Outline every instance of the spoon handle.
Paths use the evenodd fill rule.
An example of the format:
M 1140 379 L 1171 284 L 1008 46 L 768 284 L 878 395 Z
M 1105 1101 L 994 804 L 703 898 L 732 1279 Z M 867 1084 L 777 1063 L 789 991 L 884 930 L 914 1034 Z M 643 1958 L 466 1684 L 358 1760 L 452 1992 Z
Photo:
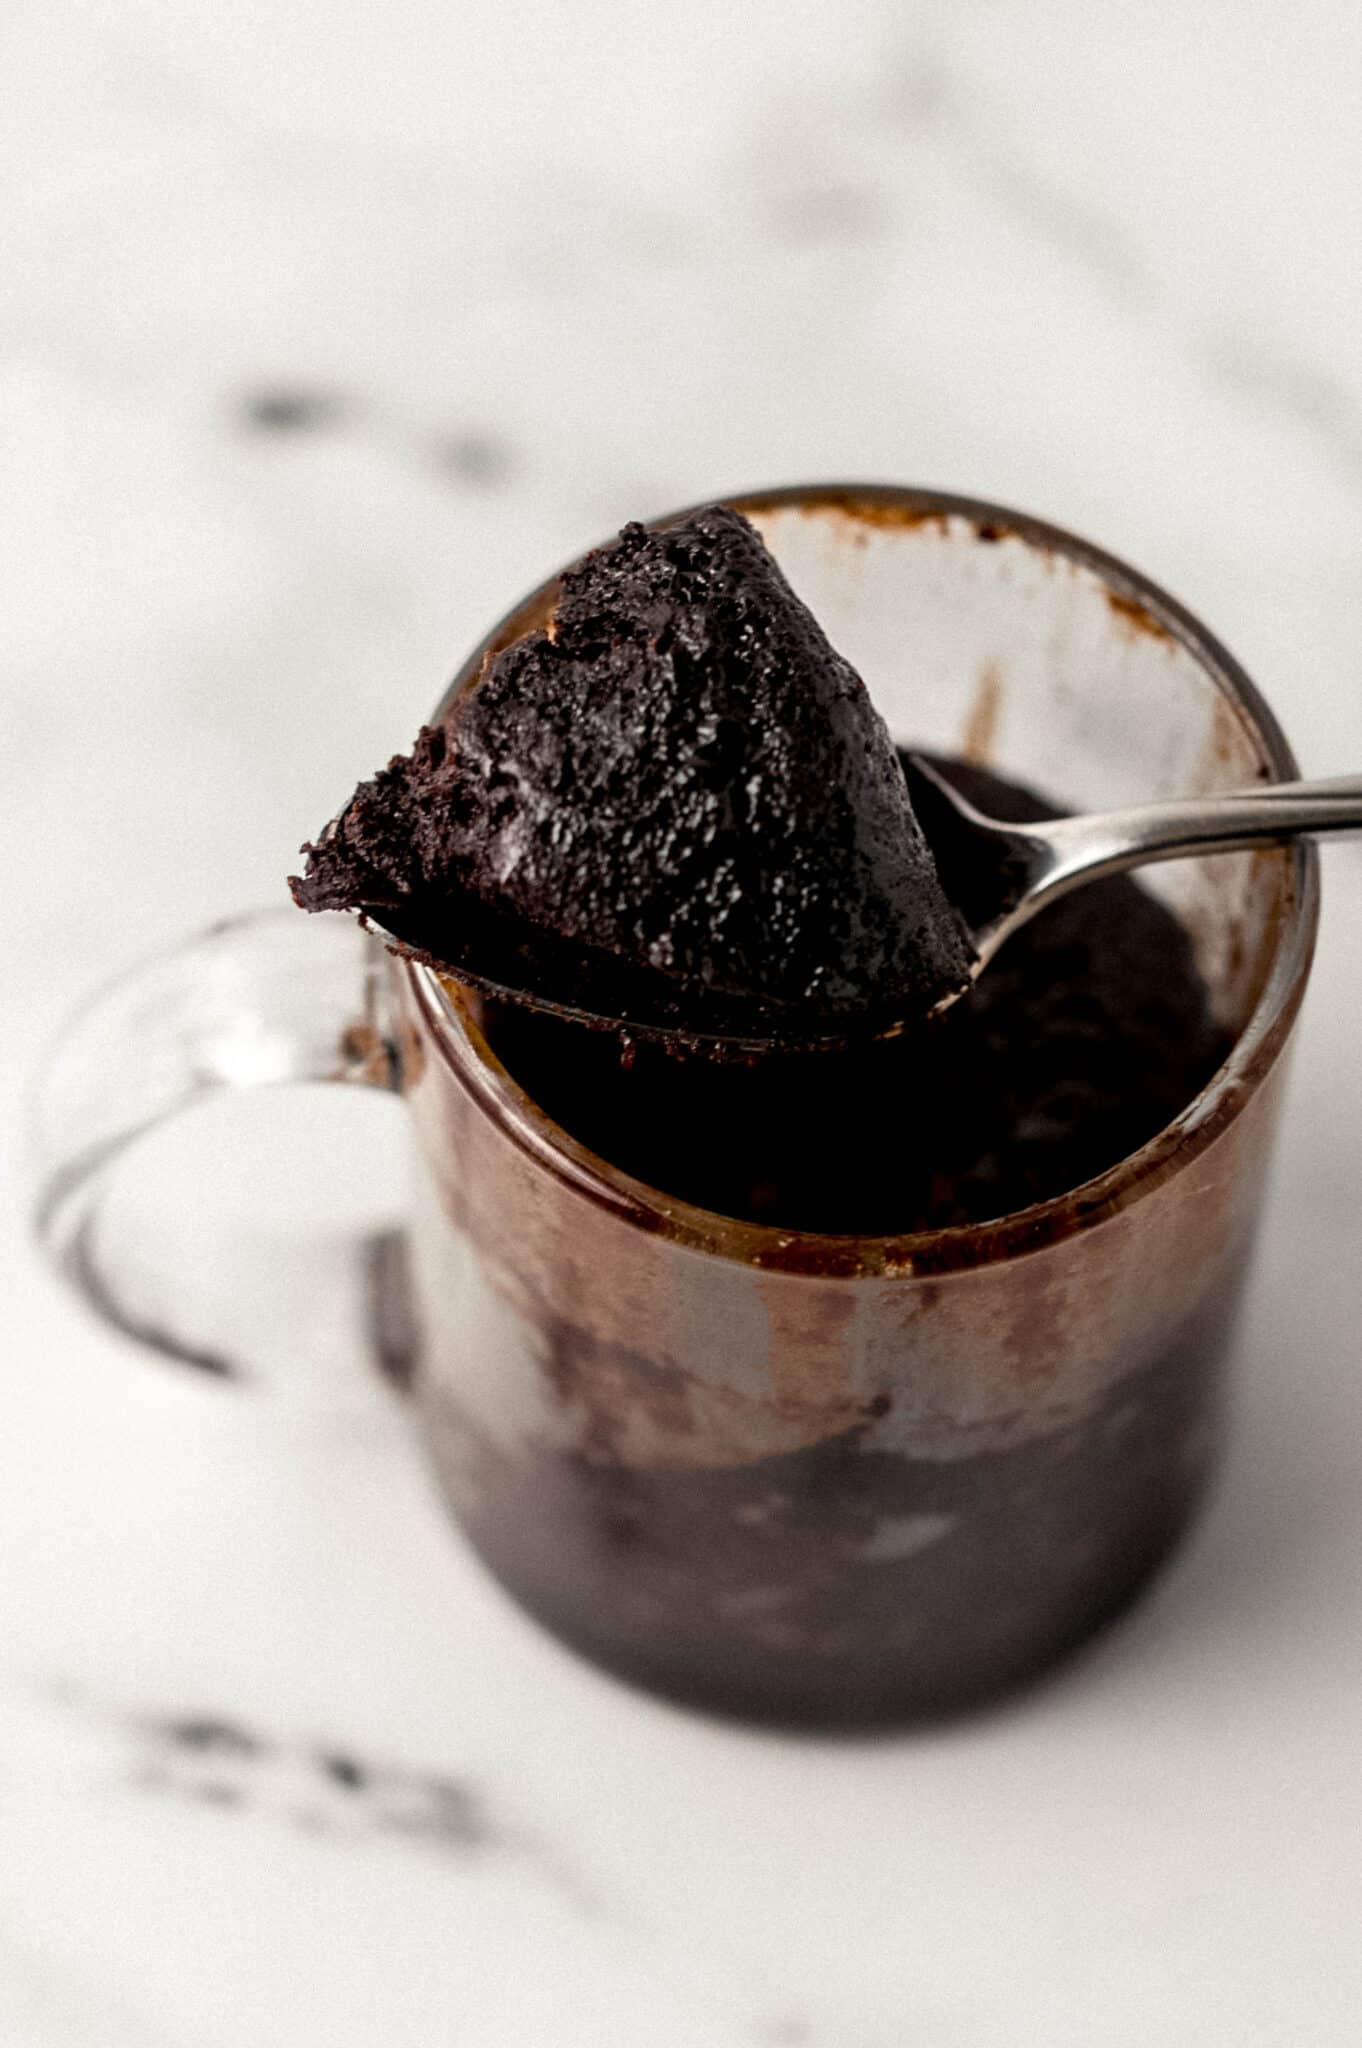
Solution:
M 1106 813 L 1065 818 L 1024 828 L 1045 859 L 1030 894 L 1055 895 L 1083 880 L 1197 852 L 1240 850 L 1298 835 L 1362 833 L 1362 776 L 1353 775 L 1316 781 L 1261 785 L 1226 795 L 1169 801 Z

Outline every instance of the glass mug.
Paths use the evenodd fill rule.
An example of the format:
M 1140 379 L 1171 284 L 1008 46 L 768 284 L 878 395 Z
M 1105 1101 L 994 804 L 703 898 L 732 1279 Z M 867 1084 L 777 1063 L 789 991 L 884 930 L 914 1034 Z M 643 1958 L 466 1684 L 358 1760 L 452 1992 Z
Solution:
M 40 1236 L 101 1312 L 169 1350 L 204 1356 L 125 1308 L 125 1274 L 101 1237 L 107 1203 L 134 1140 L 206 1092 L 271 1082 L 340 1080 L 400 1091 L 411 1109 L 419 1175 L 405 1241 L 346 1251 L 367 1302 L 355 1342 L 401 1331 L 401 1368 L 438 1481 L 465 1535 L 505 1588 L 562 1639 L 617 1674 L 701 1707 L 793 1724 L 848 1725 L 951 1713 L 1035 1675 L 1126 1605 L 1185 1528 L 1221 1440 L 1223 1376 L 1281 1097 L 1283 1054 L 1308 974 L 1319 905 L 1316 852 L 1301 844 L 1147 869 L 1144 879 L 1183 919 L 1232 1052 L 1201 1094 L 1143 1148 L 1071 1193 L 988 1223 L 889 1238 L 822 1235 L 731 1220 L 634 1181 L 556 1126 L 503 1069 L 480 1031 L 477 1003 L 423 967 L 395 961 L 352 921 L 279 910 L 226 923 L 133 974 L 86 1008 L 40 1077 L 36 1121 Z M 918 489 L 809 486 L 737 499 L 835 644 L 862 674 L 896 738 L 979 761 L 1076 809 L 1102 809 L 1295 777 L 1296 763 L 1271 713 L 1243 671 L 1194 618 L 1132 570 L 1068 534 L 1007 510 Z M 476 679 L 486 655 L 544 618 L 557 586 L 550 580 L 471 653 L 440 708 Z M 289 1310 L 302 1344 L 309 1311 Z

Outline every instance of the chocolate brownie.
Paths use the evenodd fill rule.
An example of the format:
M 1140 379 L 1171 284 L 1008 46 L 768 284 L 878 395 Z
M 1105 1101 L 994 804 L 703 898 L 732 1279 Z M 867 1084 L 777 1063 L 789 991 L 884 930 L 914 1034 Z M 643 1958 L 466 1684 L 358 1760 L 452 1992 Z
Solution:
M 471 979 L 485 978 L 609 1015 L 780 1038 L 921 1013 L 967 982 L 971 956 L 963 926 L 942 889 L 888 734 L 861 681 L 795 595 L 753 528 L 736 511 L 716 506 L 656 532 L 634 524 L 565 575 L 550 623 L 498 652 L 447 717 L 358 791 L 329 831 L 307 849 L 307 873 L 291 885 L 304 909 L 367 909 L 408 948 Z
M 671 1195 L 740 1219 L 839 1234 L 892 1234 L 986 1221 L 1074 1189 L 1138 1149 L 1193 1100 L 1229 1051 L 1229 1033 L 1212 1017 L 1189 938 L 1177 918 L 1133 877 L 1096 881 L 1049 906 L 1015 935 L 973 987 L 941 1016 L 895 1038 L 725 1064 L 640 1042 L 624 1063 L 609 1037 L 517 1007 L 488 1002 L 481 1017 L 488 1040 L 516 1080 L 555 1120 L 615 1165 Z M 1020 823 L 1055 815 L 1055 805 L 986 771 L 943 759 L 936 764 L 981 810 Z M 963 899 L 989 885 L 955 857 L 942 870 Z

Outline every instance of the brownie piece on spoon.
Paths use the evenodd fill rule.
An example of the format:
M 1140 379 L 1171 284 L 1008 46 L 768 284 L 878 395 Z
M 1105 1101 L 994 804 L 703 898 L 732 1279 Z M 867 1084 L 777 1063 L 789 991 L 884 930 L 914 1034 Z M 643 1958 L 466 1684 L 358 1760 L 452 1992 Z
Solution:
M 633 524 L 566 574 L 549 624 L 497 653 L 444 719 L 358 792 L 307 856 L 307 873 L 291 885 L 304 909 L 367 909 L 404 946 L 456 974 L 516 988 L 528 999 L 581 1007 L 622 1021 L 786 1039 L 921 1014 L 968 979 L 970 950 L 921 833 L 893 745 L 860 680 L 794 593 L 750 523 L 719 505 L 656 532 Z

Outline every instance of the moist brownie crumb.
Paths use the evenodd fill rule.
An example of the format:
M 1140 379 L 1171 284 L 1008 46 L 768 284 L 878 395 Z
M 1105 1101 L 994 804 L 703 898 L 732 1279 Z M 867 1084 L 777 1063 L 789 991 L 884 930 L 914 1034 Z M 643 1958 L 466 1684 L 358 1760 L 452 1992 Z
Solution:
M 1133 877 L 1098 880 L 1045 908 L 1013 937 L 971 990 L 924 1029 L 881 1041 L 770 1057 L 744 1066 L 685 1057 L 640 1042 L 627 1069 L 602 1035 L 512 1006 L 486 1003 L 482 1023 L 492 1047 L 520 1085 L 558 1122 L 610 1162 L 666 1193 L 719 1213 L 773 1225 L 843 1234 L 893 1234 L 983 1222 L 1069 1192 L 1139 1149 L 1193 1100 L 1227 1054 L 1231 1037 L 1212 1015 L 1188 935 L 1176 917 Z M 979 809 L 1019 824 L 1055 815 L 1055 807 L 1015 784 L 964 763 L 937 759 L 936 765 Z M 942 871 L 961 902 L 990 887 L 943 840 Z
M 753 528 L 736 511 L 716 506 L 656 532 L 635 524 L 565 575 L 551 623 L 500 651 L 440 725 L 358 791 L 292 884 L 304 909 L 366 908 L 411 949 L 474 979 L 482 974 L 563 1002 L 649 1019 L 669 1002 L 677 1024 L 714 1029 L 715 1004 L 776 1037 L 840 1020 L 885 1022 L 928 1008 L 966 983 L 971 956 L 961 921 L 944 894 L 886 729 L 860 680 L 795 595 Z

